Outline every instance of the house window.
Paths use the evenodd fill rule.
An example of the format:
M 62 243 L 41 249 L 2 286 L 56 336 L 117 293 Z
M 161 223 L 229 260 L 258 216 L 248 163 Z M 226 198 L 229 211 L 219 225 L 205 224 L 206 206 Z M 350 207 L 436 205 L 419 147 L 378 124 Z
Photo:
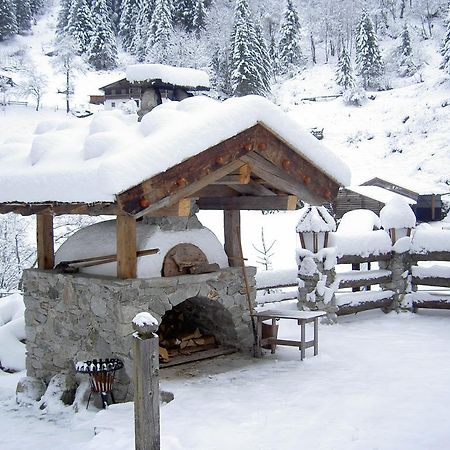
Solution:
M 114 108 L 115 108 L 116 104 L 115 102 L 111 102 L 111 107 Z

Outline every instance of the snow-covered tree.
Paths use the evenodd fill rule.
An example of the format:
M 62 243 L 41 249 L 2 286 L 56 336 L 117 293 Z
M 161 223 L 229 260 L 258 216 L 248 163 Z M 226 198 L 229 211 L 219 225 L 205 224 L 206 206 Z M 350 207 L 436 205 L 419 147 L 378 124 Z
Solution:
M 155 5 L 150 24 L 150 27 L 147 44 L 149 48 L 156 46 L 164 50 L 167 46 L 173 31 L 172 10 L 172 4 L 171 0 L 156 0 Z
M 194 17 L 196 6 L 197 0 L 178 0 L 173 3 L 173 23 L 178 24 L 183 28 L 188 31 L 192 31 L 194 28 Z
M 25 71 L 25 77 L 23 81 L 19 87 L 19 91 L 25 96 L 29 96 L 33 97 L 36 103 L 36 111 L 38 111 L 40 107 L 42 98 L 47 89 L 48 83 L 48 79 L 46 75 L 41 72 L 40 73 L 36 67 L 31 67 Z
M 206 16 L 207 14 L 205 5 L 204 0 L 195 0 L 193 19 L 192 26 L 198 38 L 201 32 L 205 29 L 206 23 Z
M 278 60 L 281 73 L 286 73 L 293 67 L 299 66 L 301 63 L 303 58 L 300 43 L 300 25 L 298 13 L 291 0 L 287 0 L 287 5 L 283 14 L 283 18 L 280 31 L 280 37 L 278 47 Z
M 364 88 L 373 87 L 377 84 L 377 79 L 383 74 L 383 65 L 381 55 L 377 38 L 374 31 L 373 23 L 367 12 L 364 11 L 358 24 L 356 36 L 356 60 L 357 72 L 362 78 Z
M 32 15 L 31 6 L 29 0 L 21 0 L 16 2 L 16 17 L 18 29 L 19 32 L 25 32 L 31 30 Z
M 410 76 L 414 74 L 417 70 L 417 65 L 414 61 L 410 35 L 407 25 L 405 24 L 402 30 L 401 37 L 401 44 L 398 50 L 399 56 L 398 65 L 399 63 L 399 74 L 402 76 Z
M 42 11 L 44 6 L 44 0 L 30 0 L 30 5 L 32 16 L 35 17 L 39 15 Z
M 32 224 L 30 219 L 19 216 L 15 214 L 8 214 L 4 215 L 0 215 L 0 291 L 5 292 L 9 292 L 17 289 L 21 278 L 23 269 L 33 266 L 36 259 L 36 251 L 35 246 L 29 241 L 29 229 Z
M 241 96 L 249 94 L 255 94 L 264 95 L 267 90 L 266 84 L 261 73 L 261 52 L 257 45 L 258 40 L 256 36 L 255 27 L 250 12 L 247 0 L 237 0 L 236 3 L 234 21 L 230 45 L 230 77 L 233 95 L 237 96 Z
M 342 87 L 344 91 L 352 88 L 355 84 L 351 63 L 350 56 L 344 44 L 339 55 L 336 73 L 336 81 L 338 85 Z
M 446 72 L 450 74 L 450 8 L 449 8 L 447 24 L 446 32 L 441 50 L 442 58 L 443 56 L 442 62 L 440 68 L 445 70 Z
M 94 28 L 89 53 L 88 62 L 94 67 L 99 70 L 104 69 L 110 69 L 116 67 L 117 63 L 117 49 L 116 40 L 110 24 L 106 2 L 106 0 L 95 0 L 92 10 L 92 23 L 94 24 Z
M 133 38 L 136 32 L 137 23 L 138 8 L 138 4 L 137 0 L 123 0 L 121 13 L 118 28 L 118 34 L 121 39 L 124 50 L 130 51 Z
M 12 0 L 0 0 L 0 42 L 18 33 L 19 30 L 17 22 L 16 17 L 15 5 Z
M 150 30 L 150 24 L 154 9 L 154 0 L 137 0 L 134 8 L 134 12 L 131 18 L 130 26 L 132 31 L 132 35 L 129 49 L 137 58 L 141 62 L 145 59 L 147 52 L 147 43 Z
M 89 50 L 94 27 L 92 21 L 91 12 L 86 0 L 74 0 L 70 9 L 69 20 L 68 19 L 67 30 L 68 34 L 72 37 L 77 49 L 77 54 L 84 54 Z
M 255 22 L 254 26 L 255 42 L 255 46 L 257 58 L 256 60 L 261 79 L 264 93 L 270 92 L 270 82 L 272 78 L 273 72 L 272 66 L 271 59 L 267 45 L 263 35 L 263 31 L 260 22 Z
M 66 31 L 68 24 L 69 21 L 71 4 L 71 0 L 60 0 L 60 8 L 58 14 L 56 29 L 56 34 L 63 36 Z
M 78 55 L 78 44 L 69 36 L 67 36 L 58 42 L 58 51 L 56 56 L 54 57 L 53 62 L 56 72 L 60 73 L 64 76 L 65 84 L 64 92 L 66 99 L 66 112 L 70 112 L 70 100 L 71 94 L 74 90 L 74 79 L 76 73 L 84 71 L 84 65 L 81 59 Z

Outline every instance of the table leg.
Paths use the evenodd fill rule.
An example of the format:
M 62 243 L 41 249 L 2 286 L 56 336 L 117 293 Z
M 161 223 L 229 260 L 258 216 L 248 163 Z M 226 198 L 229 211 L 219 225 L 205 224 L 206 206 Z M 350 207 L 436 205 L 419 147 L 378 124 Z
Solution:
M 306 325 L 304 320 L 300 320 L 301 330 L 301 343 L 300 348 L 301 354 L 301 358 L 302 362 L 305 357 L 305 352 L 306 332 L 305 325 Z
M 275 353 L 276 345 L 276 319 L 274 318 L 272 318 L 272 326 L 271 333 L 273 337 L 272 341 L 271 342 L 271 354 L 273 354 Z
M 261 341 L 262 335 L 262 319 L 259 317 L 256 318 L 257 324 L 257 339 L 256 345 L 254 351 L 254 355 L 259 358 L 262 357 Z
M 314 356 L 317 356 L 318 354 L 319 349 L 318 340 L 318 320 L 317 316 L 314 320 Z

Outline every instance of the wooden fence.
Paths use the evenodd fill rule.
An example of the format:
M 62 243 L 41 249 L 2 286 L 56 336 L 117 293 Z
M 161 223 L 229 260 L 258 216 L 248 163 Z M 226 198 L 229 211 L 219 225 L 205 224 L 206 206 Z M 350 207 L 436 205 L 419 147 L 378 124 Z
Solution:
M 343 256 L 337 259 L 338 266 L 351 265 L 352 270 L 342 271 L 336 268 L 337 290 L 335 294 L 338 308 L 337 315 L 353 314 L 362 311 L 381 308 L 388 311 L 392 306 L 396 293 L 388 287 L 392 282 L 392 271 L 380 267 L 387 266 L 392 257 L 392 253 L 366 256 L 348 255 Z M 410 254 L 410 263 L 409 272 L 411 283 L 411 294 L 413 308 L 429 308 L 450 309 L 450 290 L 444 291 L 450 287 L 450 266 L 419 267 L 417 262 L 450 262 L 450 252 L 429 252 L 424 254 Z M 262 304 L 297 299 L 298 291 L 298 276 L 296 270 L 275 272 L 272 276 L 266 277 L 262 276 L 257 277 L 257 303 Z M 439 287 L 443 290 L 423 290 L 424 286 Z M 276 276 L 277 272 L 282 281 L 278 282 Z M 371 290 L 376 286 L 380 287 L 376 290 Z M 421 290 L 417 291 L 419 285 Z

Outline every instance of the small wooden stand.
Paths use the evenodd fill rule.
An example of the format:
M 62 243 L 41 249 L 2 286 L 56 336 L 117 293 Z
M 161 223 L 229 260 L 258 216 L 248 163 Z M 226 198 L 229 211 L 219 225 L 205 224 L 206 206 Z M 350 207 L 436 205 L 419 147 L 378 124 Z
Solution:
M 269 310 L 252 314 L 257 320 L 257 343 L 255 351 L 255 357 L 262 357 L 262 347 L 266 345 L 270 345 L 271 353 L 275 353 L 276 345 L 293 346 L 298 347 L 301 353 L 301 360 L 304 359 L 307 348 L 314 347 L 314 356 L 318 355 L 318 321 L 319 317 L 325 316 L 327 312 L 321 311 L 306 311 L 284 310 Z M 300 327 L 300 341 L 279 339 L 275 335 L 264 339 L 262 336 L 262 327 L 263 321 L 268 319 L 272 320 L 272 327 L 276 327 L 276 321 L 280 319 L 295 319 Z M 310 341 L 306 341 L 306 323 L 314 322 L 314 338 Z

